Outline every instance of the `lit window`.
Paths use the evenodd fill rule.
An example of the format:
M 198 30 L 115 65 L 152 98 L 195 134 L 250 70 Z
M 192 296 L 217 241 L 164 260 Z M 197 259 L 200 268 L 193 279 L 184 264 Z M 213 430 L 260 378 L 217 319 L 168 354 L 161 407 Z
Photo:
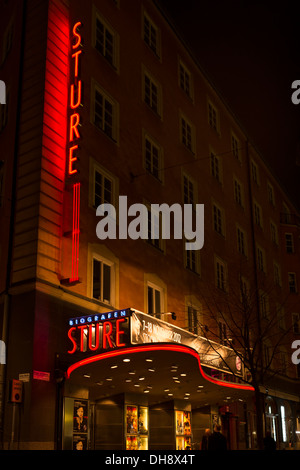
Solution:
M 148 14 L 144 13 L 144 40 L 145 42 L 156 55 L 159 56 L 160 54 L 160 36 L 159 31 L 157 27 L 148 15 Z
M 95 86 L 94 114 L 93 119 L 95 126 L 102 130 L 108 137 L 114 141 L 117 141 L 117 126 L 118 106 L 115 100 L 114 100 L 103 90 Z

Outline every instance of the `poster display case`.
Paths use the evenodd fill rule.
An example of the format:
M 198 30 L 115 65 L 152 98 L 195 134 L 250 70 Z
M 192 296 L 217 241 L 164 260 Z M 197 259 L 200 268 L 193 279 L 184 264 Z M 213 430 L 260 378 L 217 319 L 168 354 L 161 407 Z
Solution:
M 148 407 L 135 405 L 125 405 L 125 419 L 126 441 L 126 450 L 148 450 Z
M 191 413 L 188 411 L 183 411 L 175 410 L 175 422 L 176 444 L 176 450 L 190 450 L 191 448 L 192 435 L 191 430 Z

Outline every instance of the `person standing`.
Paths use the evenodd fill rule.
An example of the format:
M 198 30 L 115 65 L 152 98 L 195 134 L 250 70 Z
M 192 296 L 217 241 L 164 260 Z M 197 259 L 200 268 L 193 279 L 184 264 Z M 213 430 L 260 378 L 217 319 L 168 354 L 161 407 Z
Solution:
M 227 450 L 227 442 L 225 437 L 221 432 L 221 427 L 220 425 L 216 425 L 213 432 L 209 438 L 208 441 L 208 450 Z
M 202 450 L 208 450 L 208 444 L 209 438 L 211 435 L 211 431 L 208 427 L 206 430 L 205 428 L 205 433 L 202 438 L 201 449 Z

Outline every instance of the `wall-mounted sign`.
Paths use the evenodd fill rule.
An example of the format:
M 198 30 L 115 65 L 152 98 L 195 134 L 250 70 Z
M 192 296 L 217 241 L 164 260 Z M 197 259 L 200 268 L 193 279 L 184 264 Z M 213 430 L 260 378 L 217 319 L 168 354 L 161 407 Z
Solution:
M 69 322 L 70 327 L 67 334 L 70 347 L 68 351 L 69 354 L 80 353 L 94 353 L 106 350 L 127 346 L 130 344 L 130 338 L 129 323 L 130 309 L 126 310 L 122 310 L 109 312 L 101 314 L 86 316 L 70 319 Z
M 72 29 L 72 43 L 71 47 L 72 51 L 70 63 L 70 89 L 69 110 L 70 114 L 69 123 L 68 153 L 67 172 L 69 179 L 78 173 L 78 169 L 76 165 L 78 157 L 80 135 L 79 128 L 81 123 L 81 119 L 78 110 L 82 101 L 82 81 L 80 78 L 80 61 L 82 50 L 82 39 L 79 31 L 82 25 L 81 22 L 76 22 Z M 72 261 L 71 276 L 68 282 L 73 283 L 79 280 L 79 246 L 80 224 L 80 182 L 74 180 L 73 188 L 72 239 Z
M 13 403 L 21 403 L 22 401 L 23 382 L 19 380 L 13 379 L 10 384 L 10 401 Z

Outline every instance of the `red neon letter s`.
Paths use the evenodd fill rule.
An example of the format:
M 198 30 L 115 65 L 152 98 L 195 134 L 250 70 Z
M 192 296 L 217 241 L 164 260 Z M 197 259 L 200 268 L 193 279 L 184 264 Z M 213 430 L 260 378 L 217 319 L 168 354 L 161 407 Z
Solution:
M 77 344 L 73 337 L 72 336 L 72 332 L 76 330 L 76 327 L 73 327 L 69 329 L 68 333 L 68 337 L 71 341 L 73 345 L 73 349 L 67 352 L 70 354 L 74 354 L 77 349 Z
M 80 45 L 81 41 L 81 35 L 77 32 L 77 28 L 81 26 L 81 22 L 77 22 L 73 27 L 73 37 L 77 38 L 77 39 L 76 43 L 71 47 L 74 49 L 75 49 Z

